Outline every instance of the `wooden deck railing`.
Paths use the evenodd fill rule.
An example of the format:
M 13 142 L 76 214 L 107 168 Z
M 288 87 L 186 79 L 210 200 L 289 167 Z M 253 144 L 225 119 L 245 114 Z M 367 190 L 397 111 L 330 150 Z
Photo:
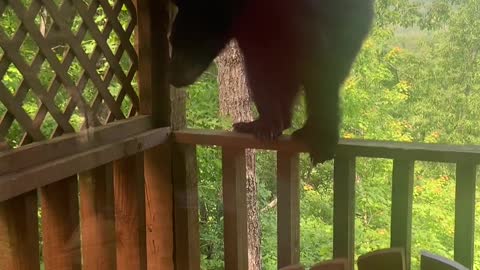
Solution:
M 146 269 L 147 262 L 158 267 L 149 269 L 163 269 L 169 265 L 173 267 L 173 231 L 171 215 L 172 204 L 170 166 L 170 128 L 154 128 L 151 116 L 139 116 L 75 134 L 59 137 L 46 142 L 34 143 L 16 150 L 0 153 L 0 269 L 10 270 L 39 269 L 42 261 L 47 269 Z M 161 223 L 155 219 L 169 217 Z M 40 246 L 44 255 L 40 258 Z M 158 263 L 166 257 L 167 261 Z
M 414 161 L 450 162 L 456 164 L 456 182 L 454 259 L 473 270 L 475 201 L 476 183 L 476 168 L 480 160 L 480 146 L 454 146 L 448 145 L 382 142 L 355 140 L 341 140 L 334 164 L 333 254 L 334 258 L 348 258 L 351 268 L 354 262 L 355 176 L 355 157 L 364 157 L 393 159 L 391 222 L 391 247 L 400 247 L 405 249 L 406 257 L 410 257 L 411 245 Z M 278 266 L 282 267 L 299 263 L 299 194 L 298 153 L 307 150 L 303 144 L 288 137 L 282 137 L 277 142 L 263 143 L 249 136 L 230 132 L 199 130 L 181 130 L 174 133 L 175 143 L 186 145 L 220 146 L 222 150 L 223 180 L 224 220 L 225 269 L 244 269 L 247 262 L 245 186 L 245 148 L 277 150 L 277 178 L 278 218 L 277 222 L 278 236 Z M 190 237 L 198 238 L 198 225 L 195 221 L 197 206 L 189 203 L 190 217 L 183 220 L 193 226 L 181 227 L 187 229 Z M 198 257 L 199 247 L 185 244 L 189 251 L 182 255 L 182 260 L 188 261 Z M 182 184 L 189 187 L 188 192 L 195 194 L 196 182 Z M 197 269 L 198 265 L 190 265 L 187 269 Z

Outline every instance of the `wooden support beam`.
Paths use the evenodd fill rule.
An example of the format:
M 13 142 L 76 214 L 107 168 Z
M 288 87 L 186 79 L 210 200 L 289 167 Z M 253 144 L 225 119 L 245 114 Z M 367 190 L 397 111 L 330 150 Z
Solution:
M 222 148 L 222 155 L 223 181 L 224 222 L 224 258 L 226 270 L 242 270 L 248 268 L 247 221 L 246 194 L 246 174 L 245 149 L 229 148 Z
M 80 214 L 82 241 L 81 240 L 82 252 L 83 269 L 89 270 L 112 269 L 116 269 L 115 229 L 113 186 L 113 177 L 112 164 L 110 163 L 79 174 L 80 200 Z
M 277 250 L 278 264 L 278 268 L 298 264 L 300 259 L 300 195 L 299 188 L 300 184 L 299 179 L 299 154 L 288 152 L 277 152 L 277 196 L 278 200 L 277 223 L 277 237 L 278 245 Z

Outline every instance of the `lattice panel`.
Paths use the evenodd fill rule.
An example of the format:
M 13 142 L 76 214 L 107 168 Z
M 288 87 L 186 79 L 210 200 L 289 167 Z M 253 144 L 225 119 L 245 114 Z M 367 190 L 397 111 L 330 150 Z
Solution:
M 0 0 L 0 151 L 7 147 L 15 147 L 35 141 L 39 141 L 92 126 L 102 125 L 115 120 L 131 117 L 138 111 L 139 102 L 136 78 L 138 59 L 134 46 L 134 31 L 136 24 L 136 12 L 132 0 Z

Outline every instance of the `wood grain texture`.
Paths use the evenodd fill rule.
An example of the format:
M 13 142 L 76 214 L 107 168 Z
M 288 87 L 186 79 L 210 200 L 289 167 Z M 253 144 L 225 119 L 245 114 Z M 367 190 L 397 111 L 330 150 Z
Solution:
M 45 269 L 72 270 L 81 270 L 81 264 L 80 230 L 79 215 L 78 188 L 77 176 L 75 175 L 53 184 L 41 188 L 41 192 L 40 199 L 41 203 L 42 219 L 43 257 Z
M 37 208 L 37 191 L 33 191 L 0 203 L 0 261 L 1 269 L 6 270 L 40 270 L 39 245 L 38 223 Z
M 79 174 L 80 200 L 80 214 L 82 238 L 81 244 L 82 250 L 83 269 L 90 270 L 116 269 L 115 229 L 114 209 L 113 188 L 113 177 L 112 164 L 110 163 Z
M 245 150 L 236 148 L 222 148 L 223 187 L 224 217 L 224 258 L 226 270 L 233 270 L 248 269 L 247 225 L 246 192 Z
M 200 248 L 198 200 L 198 187 L 196 151 L 195 146 L 185 145 L 174 145 L 173 160 L 173 164 L 174 198 L 175 235 L 175 269 L 182 270 L 195 270 L 200 269 Z
M 8 199 L 28 191 L 53 183 L 78 172 L 88 170 L 113 161 L 145 150 L 168 142 L 169 128 L 153 129 L 141 134 L 130 137 L 120 141 L 105 145 L 83 152 L 45 163 L 45 164 L 26 169 L 17 173 L 13 173 L 0 176 L 0 201 Z
M 108 125 L 93 128 L 76 133 L 69 134 L 46 141 L 42 142 L 33 143 L 20 148 L 0 153 L 0 175 L 18 171 L 22 169 L 37 165 L 43 164 L 52 160 L 65 157 L 100 146 L 124 139 L 131 136 L 147 131 L 153 128 L 151 116 L 139 116 L 134 118 L 115 122 Z
M 147 269 L 146 232 L 145 201 L 145 190 L 143 170 L 143 154 L 137 154 L 113 162 L 114 182 L 115 214 L 116 243 L 117 265 L 117 269 L 122 270 L 127 270 L 134 269 L 143 270 Z
M 381 158 L 407 160 L 445 162 L 469 161 L 477 164 L 480 163 L 480 146 L 470 146 L 415 143 L 380 141 L 345 139 L 341 139 L 337 148 L 337 156 L 343 156 L 370 157 Z M 251 148 L 293 152 L 307 152 L 308 149 L 305 144 L 288 136 L 282 136 L 275 141 L 271 142 L 261 142 L 250 135 L 227 131 L 213 130 L 184 129 L 184 130 L 175 131 L 174 136 L 175 142 L 183 144 L 208 145 L 215 145 L 225 147 Z
M 145 199 L 146 211 L 146 227 L 147 225 L 146 237 L 148 268 L 150 270 L 163 270 L 174 269 L 174 235 L 173 212 L 173 187 L 171 171 L 172 161 L 171 145 L 165 144 L 150 149 L 144 152 Z

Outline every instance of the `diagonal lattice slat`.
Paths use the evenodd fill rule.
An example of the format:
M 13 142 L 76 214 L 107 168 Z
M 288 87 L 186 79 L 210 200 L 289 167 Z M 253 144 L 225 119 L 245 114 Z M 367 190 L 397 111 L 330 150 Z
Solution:
M 138 59 L 133 43 L 136 24 L 136 11 L 132 0 L 31 0 L 27 1 L 5 0 L 0 3 L 0 142 L 14 148 L 35 141 L 40 141 L 91 126 L 103 125 L 109 122 L 134 116 L 138 112 L 139 99 L 136 87 L 136 75 L 138 68 Z

